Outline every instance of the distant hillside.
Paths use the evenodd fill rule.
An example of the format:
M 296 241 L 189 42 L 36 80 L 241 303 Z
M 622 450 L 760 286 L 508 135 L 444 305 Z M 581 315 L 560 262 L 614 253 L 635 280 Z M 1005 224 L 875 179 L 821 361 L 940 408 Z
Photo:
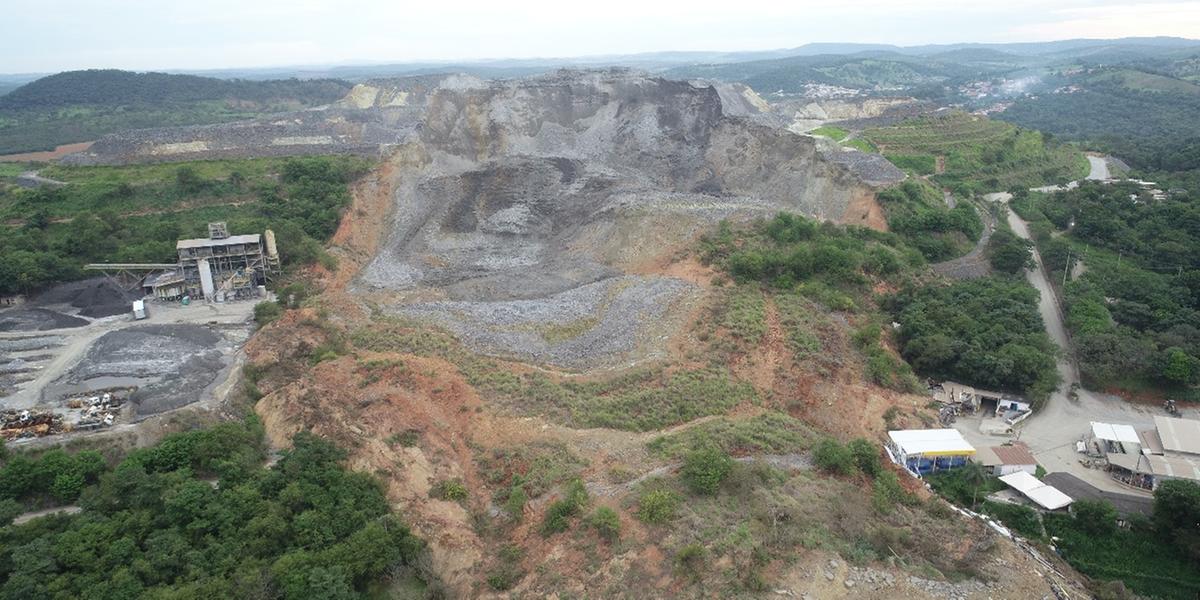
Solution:
M 158 73 L 138 73 L 116 70 L 89 70 L 59 73 L 38 79 L 0 96 L 0 154 L 46 150 L 61 144 L 91 140 L 108 133 L 137 128 L 218 123 L 327 104 L 343 97 L 351 87 L 350 83 L 336 79 L 227 80 L 201 76 Z
M 1027 78 L 1057 68 L 1109 66 L 1119 64 L 1156 64 L 1179 71 L 1167 75 L 1200 77 L 1200 61 L 1186 60 L 1200 50 L 1200 42 L 1176 38 L 1129 38 L 1118 40 L 1069 40 L 1057 42 L 1022 44 L 962 44 L 907 47 L 852 44 L 813 44 L 789 50 L 790 56 L 741 62 L 715 61 L 705 64 L 681 65 L 665 70 L 666 75 L 679 78 L 709 78 L 746 83 L 761 93 L 791 94 L 804 91 L 808 84 L 836 85 L 872 93 L 890 94 L 898 92 L 930 99 L 952 100 L 958 86 L 975 82 L 1008 78 Z
M 943 85 L 961 80 L 997 76 L 1020 67 L 1020 57 L 992 51 L 947 51 L 946 56 L 967 58 L 972 60 L 942 60 L 937 58 L 911 56 L 894 52 L 870 51 L 847 55 L 800 56 L 778 59 L 714 65 L 699 65 L 674 68 L 665 72 L 669 76 L 683 78 L 700 77 L 743 82 L 761 93 L 794 93 L 802 91 L 806 84 L 814 83 L 834 85 L 857 89 L 886 91 L 905 90 L 934 86 L 939 90 Z M 997 56 L 1009 56 L 1007 60 L 996 60 Z M 985 54 L 989 60 L 979 60 Z
M 105 106 L 142 105 L 156 105 L 230 99 L 262 103 L 268 103 L 286 100 L 312 104 L 328 103 L 341 97 L 350 87 L 347 82 L 332 79 L 306 80 L 295 79 L 263 81 L 225 80 L 206 77 L 160 73 L 139 73 L 117 70 L 86 70 L 59 73 L 26 84 L 0 98 L 0 109 L 47 109 L 78 105 Z

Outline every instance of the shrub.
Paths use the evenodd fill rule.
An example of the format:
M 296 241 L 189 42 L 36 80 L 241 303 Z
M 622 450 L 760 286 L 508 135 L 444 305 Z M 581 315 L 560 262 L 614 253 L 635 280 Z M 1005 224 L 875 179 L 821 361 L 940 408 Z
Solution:
M 646 492 L 639 499 L 639 505 L 637 513 L 638 518 L 644 522 L 651 524 L 663 524 L 674 519 L 680 500 L 677 495 L 669 490 L 659 489 Z
M 253 310 L 254 318 L 259 327 L 263 327 L 279 318 L 283 312 L 283 308 L 279 303 L 272 301 L 264 301 L 256 304 Z
M 873 483 L 872 496 L 872 502 L 877 511 L 884 513 L 890 512 L 897 502 L 908 503 L 914 502 L 916 498 L 907 493 L 900 484 L 896 475 L 891 471 L 881 470 Z
M 500 563 L 488 573 L 486 580 L 489 586 L 496 591 L 505 591 L 510 589 L 524 576 L 524 572 L 520 569 L 520 561 L 523 556 L 523 551 L 518 545 L 510 543 L 502 547 L 498 554 Z
M 565 497 L 552 503 L 545 514 L 541 529 L 544 536 L 565 531 L 569 528 L 571 518 L 578 514 L 588 503 L 588 494 L 581 480 L 575 479 L 569 484 Z
M 850 450 L 835 439 L 825 438 L 818 443 L 813 452 L 813 457 L 816 464 L 821 469 L 831 473 L 849 476 L 856 472 L 855 460 Z
M 682 478 L 685 483 L 695 494 L 711 495 L 716 493 L 721 483 L 728 475 L 733 465 L 733 461 L 728 454 L 718 449 L 710 447 L 691 451 L 685 457 L 682 472 Z
M 856 438 L 849 443 L 847 447 L 856 467 L 864 473 L 874 478 L 882 472 L 882 466 L 877 446 L 868 440 L 861 438 Z
M 390 435 L 385 441 L 390 446 L 413 447 L 417 446 L 422 432 L 412 429 L 407 430 Z
M 520 483 L 516 483 L 510 489 L 504 504 L 504 509 L 507 514 L 514 519 L 520 519 L 523 515 L 524 507 L 528 500 L 524 485 Z
M 620 523 L 618 514 L 611 508 L 602 506 L 597 508 L 588 519 L 588 524 L 597 531 L 600 536 L 611 543 L 620 537 Z
M 676 555 L 676 562 L 681 571 L 686 575 L 694 579 L 699 579 L 702 573 L 702 569 L 707 555 L 707 550 L 701 545 L 697 543 L 689 543 L 679 549 Z
M 465 485 L 461 479 L 441 480 L 433 486 L 430 491 L 430 496 L 438 499 L 457 502 L 463 502 L 469 497 L 469 493 Z

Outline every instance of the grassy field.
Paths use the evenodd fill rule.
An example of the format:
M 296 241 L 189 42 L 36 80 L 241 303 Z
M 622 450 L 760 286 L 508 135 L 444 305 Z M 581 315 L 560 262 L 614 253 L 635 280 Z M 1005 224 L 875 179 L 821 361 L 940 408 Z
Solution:
M 945 172 L 933 177 L 939 184 L 950 187 L 961 193 L 1000 191 L 1014 186 L 1031 187 L 1076 179 L 1086 174 L 1087 162 L 1082 153 L 1070 146 L 1049 144 L 1040 132 L 1018 128 L 1010 124 L 960 112 L 943 115 L 922 117 L 893 126 L 868 129 L 861 135 L 876 146 L 880 152 L 910 166 L 920 165 L 922 171 L 928 172 L 930 160 L 940 156 L 945 158 Z
M 823 126 L 808 132 L 814 135 L 818 135 L 830 138 L 836 141 L 841 141 L 850 133 L 844 129 L 834 126 Z
M 862 138 L 854 138 L 843 143 L 844 146 L 856 149 L 863 152 L 873 153 L 878 152 L 878 148 L 869 140 Z

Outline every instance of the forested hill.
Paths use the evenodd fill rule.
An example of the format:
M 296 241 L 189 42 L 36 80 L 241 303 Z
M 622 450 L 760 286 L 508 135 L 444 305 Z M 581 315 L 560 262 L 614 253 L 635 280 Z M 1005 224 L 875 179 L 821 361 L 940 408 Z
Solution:
M 0 109 L 47 109 L 78 105 L 102 106 L 157 105 L 233 99 L 261 103 L 293 100 L 308 105 L 323 104 L 339 99 L 352 87 L 345 81 L 333 79 L 302 80 L 296 79 L 262 81 L 226 80 L 200 76 L 149 72 L 141 73 L 110 69 L 63 72 L 36 80 L 0 97 Z
M 30 82 L 0 97 L 0 154 L 47 150 L 61 144 L 93 140 L 103 135 L 128 129 L 218 123 L 307 108 L 327 104 L 343 97 L 352 86 L 348 82 L 336 79 L 229 80 L 189 75 L 158 73 L 138 73 L 116 70 L 88 70 L 59 73 Z

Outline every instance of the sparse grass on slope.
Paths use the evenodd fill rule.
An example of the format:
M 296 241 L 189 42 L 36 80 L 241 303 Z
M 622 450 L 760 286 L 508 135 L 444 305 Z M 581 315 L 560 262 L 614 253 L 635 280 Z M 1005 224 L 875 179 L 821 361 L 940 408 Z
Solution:
M 754 402 L 757 397 L 752 387 L 736 380 L 723 368 L 716 366 L 675 370 L 655 367 L 586 380 L 569 379 L 541 372 L 516 372 L 497 361 L 473 354 L 448 333 L 428 325 L 386 317 L 377 317 L 370 325 L 353 331 L 351 338 L 356 347 L 367 350 L 401 352 L 444 358 L 457 366 L 471 385 L 518 414 L 538 414 L 572 427 L 585 428 L 600 427 L 634 431 L 652 431 L 705 416 L 723 413 L 743 402 Z

